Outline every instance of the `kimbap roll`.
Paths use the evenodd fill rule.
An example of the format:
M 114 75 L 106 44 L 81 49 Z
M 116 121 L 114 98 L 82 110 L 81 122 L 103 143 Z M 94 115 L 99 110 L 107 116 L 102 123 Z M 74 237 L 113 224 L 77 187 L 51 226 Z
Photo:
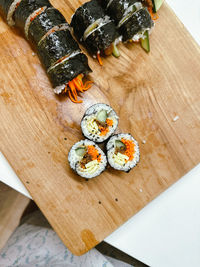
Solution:
M 123 37 L 123 42 L 126 42 L 131 40 L 134 41 L 138 41 L 142 38 L 145 38 L 145 32 L 150 32 L 153 26 L 154 26 L 154 22 L 152 21 L 151 16 L 147 9 L 148 8 L 141 8 L 133 13 L 120 27 L 119 30 Z
M 15 11 L 14 16 L 15 23 L 17 27 L 24 31 L 26 38 L 28 38 L 28 33 L 29 27 L 32 21 L 39 15 L 47 9 L 45 8 L 51 7 L 49 0 L 22 0 L 19 5 Z
M 13 26 L 15 23 L 13 17 L 14 13 L 16 9 L 19 5 L 21 1 L 22 0 L 0 0 L 0 10 L 3 15 L 6 19 L 9 26 Z
M 89 81 L 83 82 L 84 76 L 91 72 L 91 70 L 88 64 L 88 59 L 81 51 L 78 44 L 72 36 L 70 30 L 69 26 L 63 15 L 50 4 L 49 0 L 0 0 L 0 9 L 7 18 L 9 24 L 11 25 L 16 24 L 16 26 L 25 32 L 26 38 L 30 40 L 35 47 L 41 62 L 43 65 L 54 88 L 54 92 L 58 94 L 63 92 L 68 94 L 71 100 L 76 103 L 81 103 L 82 101 L 77 100 L 78 92 L 83 92 L 90 88 L 92 83 Z
M 102 7 L 99 5 L 98 0 L 92 0 L 87 2 L 77 9 L 75 13 L 72 18 L 71 25 L 73 29 L 74 34 L 78 41 L 84 45 L 91 55 L 98 58 L 100 64 L 102 64 L 101 60 L 100 55 L 109 55 L 113 53 L 117 56 L 116 50 L 117 50 L 116 46 L 119 41 L 119 35 L 117 31 L 114 23 L 107 14 L 106 15 Z
M 139 162 L 140 157 L 139 146 L 137 142 L 132 136 L 131 134 L 119 134 L 112 136 L 108 142 L 106 147 L 107 151 L 107 158 L 110 165 L 112 167 L 117 170 L 128 172 Z
M 118 125 L 118 119 L 119 119 L 116 113 L 109 105 L 105 104 L 96 104 L 92 106 L 85 112 L 85 113 L 81 122 L 81 128 L 84 136 L 89 139 L 95 142 L 100 143 L 108 139 L 115 131 Z
M 30 25 L 28 33 L 28 39 L 35 45 L 39 45 L 37 44 L 53 31 L 55 31 L 62 25 L 66 23 L 66 21 L 64 17 L 58 10 L 53 7 L 48 7 L 50 8 L 45 9 L 45 11 L 40 14 L 34 19 Z
M 137 41 L 141 40 L 142 47 L 148 52 L 150 51 L 149 42 L 149 34 L 154 26 L 154 22 L 152 21 L 151 16 L 147 8 L 143 7 L 141 1 L 137 0 L 103 0 L 99 2 L 101 2 L 107 13 L 115 22 L 117 28 L 119 32 L 122 37 L 123 42 L 133 41 Z
M 107 161 L 106 157 L 104 153 L 94 142 L 87 140 L 83 140 L 78 142 L 71 148 L 71 149 L 68 155 L 68 160 L 71 168 L 80 176 L 88 179 L 93 178 L 99 175 L 105 170 L 107 165 Z
M 41 61 L 44 65 L 48 73 L 50 68 L 54 66 L 56 64 L 64 60 L 64 56 L 66 60 L 70 58 L 71 55 L 74 55 L 75 52 L 81 53 L 79 46 L 76 41 L 72 38 L 68 24 L 63 24 L 62 27 L 51 33 L 40 41 L 37 46 L 37 52 L 39 57 Z

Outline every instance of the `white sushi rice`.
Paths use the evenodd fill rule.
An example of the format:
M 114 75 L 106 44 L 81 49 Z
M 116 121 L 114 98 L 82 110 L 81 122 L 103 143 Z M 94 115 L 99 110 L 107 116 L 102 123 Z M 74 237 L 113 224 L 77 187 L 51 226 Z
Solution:
M 10 6 L 9 11 L 8 9 L 7 20 L 9 26 L 13 26 L 15 25 L 15 21 L 13 20 L 13 16 L 17 6 L 22 0 L 14 0 Z
M 87 140 L 82 140 L 73 145 L 68 155 L 68 160 L 70 164 L 70 166 L 76 173 L 82 177 L 89 179 L 93 178 L 101 174 L 105 169 L 107 165 L 107 161 L 106 156 L 102 150 L 93 142 L 89 140 L 85 139 Z M 83 158 L 82 156 L 77 155 L 76 150 L 77 148 L 82 147 L 86 147 L 88 146 L 94 146 L 98 151 L 100 155 L 101 153 L 101 161 L 99 162 L 96 160 L 91 161 L 85 165 L 85 168 L 82 168 L 80 163 Z
M 110 138 L 110 139 L 107 144 L 106 149 L 107 147 L 107 158 L 110 165 L 112 167 L 117 170 L 125 171 L 126 172 L 130 171 L 133 167 L 137 166 L 136 165 L 139 161 L 140 157 L 139 146 L 137 141 L 133 138 L 131 134 L 117 134 Z M 135 146 L 135 151 L 134 155 L 133 160 L 130 161 L 128 156 L 118 152 L 117 155 L 115 152 L 116 148 L 115 141 L 119 140 L 120 142 L 121 140 L 122 139 L 129 140 L 133 142 Z
M 85 137 L 98 143 L 100 143 L 108 139 L 115 131 L 118 125 L 118 121 L 119 119 L 116 113 L 110 106 L 106 104 L 99 103 L 90 107 L 85 113 L 81 122 L 81 126 L 83 134 Z M 107 118 L 113 120 L 113 126 L 109 126 L 109 130 L 107 134 L 103 136 L 100 135 L 101 133 L 96 122 L 95 121 L 97 117 L 98 112 L 102 111 L 100 110 L 105 110 L 108 116 Z
M 37 15 L 37 13 L 41 11 L 42 14 L 46 9 L 48 7 L 46 6 L 39 8 L 32 13 L 27 19 L 25 23 L 24 32 L 25 32 L 25 36 L 28 40 L 28 33 L 30 25 L 32 21 L 32 18 Z

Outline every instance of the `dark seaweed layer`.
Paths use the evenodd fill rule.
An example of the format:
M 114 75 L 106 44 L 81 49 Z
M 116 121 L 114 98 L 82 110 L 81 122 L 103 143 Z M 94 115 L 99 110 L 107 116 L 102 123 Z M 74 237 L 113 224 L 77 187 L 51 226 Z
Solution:
M 83 36 L 84 33 L 88 26 L 89 26 L 97 20 L 97 19 L 102 18 L 105 16 L 105 13 L 101 6 L 99 5 L 97 0 L 93 0 L 91 1 L 86 3 L 77 9 L 74 15 L 73 16 L 71 23 L 72 28 L 73 26 L 74 33 L 77 39 L 80 41 Z
M 84 43 L 89 53 L 93 55 L 96 55 L 98 51 L 103 51 L 111 45 L 118 36 L 118 33 L 116 32 L 115 25 L 113 22 L 108 22 L 110 23 L 106 24 L 88 36 Z
M 61 85 L 66 84 L 70 81 L 72 80 L 80 74 L 87 74 L 91 72 L 91 70 L 89 66 L 88 65 L 88 61 L 87 56 L 81 53 L 72 58 L 67 61 L 60 64 L 50 71 L 48 74 L 50 81 L 51 81 L 54 88 Z
M 14 15 L 16 26 L 22 30 L 24 30 L 24 27 L 27 19 L 33 12 L 39 8 L 46 6 L 49 7 L 51 6 L 50 2 L 47 0 L 22 0 L 20 4 L 16 10 Z
M 14 0 L 0 0 L 0 11 L 6 19 L 8 12 L 11 5 Z
M 45 34 L 51 29 L 55 26 L 66 23 L 66 21 L 64 17 L 57 9 L 51 7 L 49 8 L 48 8 L 34 19 L 29 28 L 29 38 L 34 45 L 37 45 L 38 43 Z
M 107 12 L 115 22 L 117 26 L 119 22 L 122 18 L 123 18 L 124 14 L 128 7 L 129 7 L 137 2 L 139 2 L 139 0 L 113 0 L 109 7 L 107 8 Z
M 69 54 L 77 50 L 80 50 L 78 45 L 71 35 L 70 31 L 68 30 L 60 30 L 62 31 L 57 31 L 52 33 L 45 38 L 39 45 L 37 48 L 37 52 L 39 57 L 41 61 L 45 67 L 47 69 L 53 65 L 56 61 Z
M 153 25 L 154 24 L 148 11 L 146 8 L 142 8 L 136 12 L 120 27 L 119 32 L 122 34 L 123 38 L 123 42 L 125 42 L 133 38 L 133 36 L 141 31 L 145 30 L 147 28 L 151 28 Z

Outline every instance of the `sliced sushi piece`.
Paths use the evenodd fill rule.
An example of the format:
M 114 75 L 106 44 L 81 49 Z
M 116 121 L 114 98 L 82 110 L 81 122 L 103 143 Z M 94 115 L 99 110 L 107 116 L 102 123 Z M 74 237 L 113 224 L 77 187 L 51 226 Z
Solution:
M 35 45 L 39 45 L 37 44 L 41 41 L 42 37 L 43 39 L 50 34 L 50 30 L 52 32 L 53 30 L 56 31 L 60 25 L 67 23 L 64 17 L 58 10 L 53 7 L 49 7 L 43 12 L 34 19 L 30 25 L 28 33 L 28 36 L 29 40 Z
M 110 0 L 108 1 L 102 1 L 102 3 L 105 7 L 106 11 L 115 22 L 117 27 L 119 28 L 135 11 L 140 9 L 142 6 L 141 2 L 138 0 L 120 0 L 122 1 L 116 0 Z M 106 4 L 104 3 L 106 2 Z
M 131 40 L 136 41 L 137 41 L 141 38 L 145 38 L 144 34 L 146 31 L 150 32 L 154 25 L 154 23 L 151 18 L 151 16 L 147 9 L 148 8 L 142 8 L 137 11 L 133 13 L 131 17 L 124 23 L 122 25 L 119 29 L 119 30 L 123 37 L 123 42 L 126 42 Z
M 39 15 L 47 9 L 45 8 L 51 7 L 51 5 L 49 1 L 47 0 L 22 0 L 16 10 L 14 14 L 14 18 L 16 26 L 22 30 L 22 32 L 23 30 L 27 39 L 28 37 L 28 35 L 29 27 L 32 21 Z
M 84 75 L 86 75 L 91 72 L 91 70 L 88 64 L 88 60 L 85 54 L 81 53 L 77 53 L 79 54 L 74 55 L 66 60 L 64 60 L 58 64 L 53 68 L 50 69 L 48 73 L 49 78 L 54 88 L 54 93 L 59 94 L 64 91 L 66 91 L 69 93 L 69 97 L 76 100 L 76 97 L 72 98 L 70 97 L 73 93 L 73 89 L 71 89 L 71 87 L 76 86 L 77 89 L 78 90 L 82 88 L 84 90 L 80 92 L 82 92 L 87 89 L 87 85 L 83 86 L 81 86 L 82 79 Z M 72 91 L 68 90 L 68 86 L 68 84 L 71 90 Z M 76 83 L 80 83 L 78 84 L 76 85 Z M 72 81 L 73 85 L 71 83 Z
M 83 140 L 78 142 L 71 148 L 71 149 L 68 155 L 68 160 L 71 168 L 80 176 L 84 178 L 90 179 L 100 175 L 106 168 L 107 164 L 107 160 L 105 155 L 103 151 L 93 142 L 88 140 Z
M 139 162 L 140 157 L 139 146 L 137 142 L 132 136 L 131 134 L 119 134 L 112 136 L 108 142 L 106 147 L 107 151 L 107 158 L 110 165 L 112 167 L 117 170 L 128 172 Z
M 9 26 L 13 26 L 15 23 L 14 18 L 13 20 L 13 16 L 15 11 L 19 5 L 21 1 L 22 0 L 1 0 L 0 3 L 0 8 L 1 12 L 6 19 Z
M 53 32 L 48 35 L 39 42 L 37 46 L 37 52 L 40 59 L 43 64 L 49 73 L 49 69 L 60 62 L 64 60 L 65 57 L 66 61 L 75 51 L 81 53 L 81 51 L 78 44 L 73 38 L 69 29 L 69 28 L 68 24 L 63 24 L 60 28 Z
M 119 119 L 116 113 L 109 105 L 100 103 L 98 104 L 93 105 L 88 109 L 87 109 L 82 119 L 81 124 L 81 128 L 84 136 L 89 139 L 98 143 L 100 143 L 108 139 L 115 131 L 118 125 L 118 121 Z
M 101 64 L 100 54 L 103 55 L 107 55 L 111 54 L 119 41 L 119 35 L 117 31 L 114 23 L 107 14 L 106 15 L 102 7 L 99 5 L 98 0 L 92 0 L 89 2 L 87 2 L 77 9 L 75 13 L 72 18 L 71 27 L 73 28 L 74 34 L 78 41 L 81 42 L 92 56 L 97 57 Z
M 106 10 L 106 11 L 115 22 L 119 32 L 121 34 L 123 42 L 134 41 L 141 41 L 141 44 L 147 53 L 150 51 L 149 38 L 149 34 L 151 33 L 154 23 L 151 18 L 151 15 L 147 9 L 143 7 L 142 3 L 138 0 L 108 0 L 104 1 L 100 1 Z M 148 44 L 148 49 L 147 47 Z

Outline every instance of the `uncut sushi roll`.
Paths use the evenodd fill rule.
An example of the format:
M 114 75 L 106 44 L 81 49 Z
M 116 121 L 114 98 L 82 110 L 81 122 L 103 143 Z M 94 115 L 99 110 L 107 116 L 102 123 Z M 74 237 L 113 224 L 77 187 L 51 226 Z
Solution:
M 137 0 L 102 0 L 101 3 L 104 8 L 109 15 L 115 22 L 117 28 L 119 32 L 122 37 L 123 42 L 144 40 L 145 39 L 146 43 L 142 41 L 142 46 L 149 46 L 149 35 L 154 25 L 154 23 L 151 18 L 149 11 L 142 5 L 141 1 Z M 146 47 L 146 51 L 149 52 L 149 47 Z
M 110 165 L 112 167 L 117 170 L 128 172 L 133 168 L 134 168 L 139 161 L 140 157 L 139 146 L 137 142 L 132 136 L 131 134 L 119 134 L 112 136 L 108 142 L 106 147 L 107 151 L 107 158 Z
M 78 41 L 82 43 L 93 57 L 97 57 L 101 65 L 100 55 L 109 55 L 113 53 L 118 56 L 115 52 L 117 50 L 116 46 L 119 41 L 119 35 L 117 31 L 114 23 L 107 14 L 106 15 L 102 7 L 99 5 L 98 0 L 92 0 L 87 2 L 77 9 L 75 13 L 72 18 L 71 25 L 73 29 L 74 34 Z
M 88 179 L 93 178 L 99 175 L 105 170 L 107 165 L 107 161 L 106 157 L 104 153 L 94 142 L 87 140 L 82 140 L 73 145 L 68 155 L 68 160 L 71 168 L 80 176 Z
M 78 100 L 78 92 L 82 92 L 82 93 L 91 87 L 92 82 L 89 81 L 83 82 L 84 77 L 91 72 L 91 70 L 88 64 L 88 58 L 82 52 L 78 44 L 71 34 L 69 25 L 62 14 L 50 4 L 49 0 L 0 0 L 0 9 L 1 11 L 7 19 L 9 25 L 14 25 L 14 24 L 24 32 L 26 37 L 34 46 L 41 62 L 44 67 L 51 82 L 54 88 L 55 94 L 66 93 L 73 102 L 81 104 L 82 100 Z
M 103 142 L 109 138 L 115 131 L 118 125 L 118 119 L 119 119 L 116 113 L 109 105 L 99 103 L 101 104 L 96 104 L 87 109 L 82 119 L 81 124 L 81 128 L 84 136 L 89 139 L 95 142 L 99 143 Z

